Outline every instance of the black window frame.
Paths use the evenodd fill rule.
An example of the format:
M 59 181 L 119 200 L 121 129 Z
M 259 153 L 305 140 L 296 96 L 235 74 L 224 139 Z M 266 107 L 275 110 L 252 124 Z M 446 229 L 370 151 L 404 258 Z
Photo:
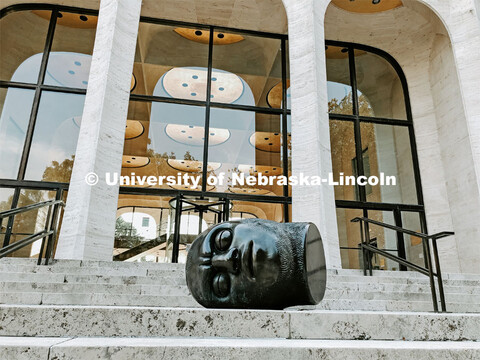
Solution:
M 371 202 L 367 201 L 366 186 L 358 186 L 360 200 L 335 200 L 336 206 L 338 208 L 363 210 L 363 216 L 368 218 L 368 210 L 392 211 L 396 226 L 402 227 L 402 212 L 414 212 L 419 214 L 420 218 L 421 232 L 427 233 L 427 228 L 420 173 L 412 113 L 407 81 L 404 73 L 398 62 L 388 53 L 380 49 L 366 45 L 348 42 L 325 40 L 326 47 L 333 46 L 348 49 L 348 57 L 353 108 L 353 114 L 343 114 L 329 113 L 329 121 L 335 120 L 353 123 L 354 129 L 356 175 L 365 175 L 363 164 L 363 149 L 361 141 L 361 123 L 368 123 L 404 127 L 408 129 L 416 190 L 417 204 Z M 401 82 L 405 107 L 406 119 L 401 119 L 363 116 L 359 114 L 359 107 L 355 57 L 355 49 L 379 56 L 385 60 L 393 67 Z M 397 250 L 400 257 L 406 258 L 405 244 L 403 234 L 397 232 Z M 339 247 L 344 250 L 360 250 L 352 247 Z M 400 270 L 406 270 L 406 266 L 400 265 Z
M 200 105 L 206 107 L 205 124 L 205 134 L 209 133 L 209 114 L 211 108 L 220 108 L 259 113 L 279 115 L 282 132 L 282 157 L 283 175 L 288 176 L 288 137 L 287 130 L 288 118 L 291 114 L 291 110 L 287 108 L 287 47 L 288 35 L 193 23 L 140 16 L 140 22 L 164 25 L 206 29 L 210 31 L 207 89 L 207 97 L 205 101 L 187 100 L 146 95 L 130 94 L 130 100 L 149 102 L 162 102 L 186 105 Z M 281 40 L 283 100 L 281 109 L 231 104 L 217 103 L 210 100 L 212 69 L 213 39 L 214 31 L 233 32 L 238 34 L 277 39 Z M 52 190 L 57 191 L 56 198 L 61 200 L 69 187 L 69 183 L 29 180 L 25 180 L 25 173 L 30 152 L 41 95 L 43 91 L 47 91 L 74 94 L 86 95 L 87 89 L 63 87 L 44 84 L 45 76 L 59 12 L 65 12 L 91 16 L 98 16 L 98 10 L 50 4 L 19 4 L 6 7 L 0 10 L 0 20 L 12 12 L 39 10 L 51 11 L 51 15 L 45 42 L 37 83 L 27 83 L 4 80 L 0 79 L 0 88 L 7 88 L 27 89 L 35 91 L 33 103 L 18 172 L 16 179 L 0 179 L 0 188 L 14 188 L 14 193 L 11 205 L 12 209 L 17 207 L 20 195 L 22 189 Z M 236 200 L 277 204 L 283 204 L 283 222 L 289 222 L 289 207 L 292 203 L 292 198 L 289 194 L 289 188 L 285 184 L 282 196 L 241 194 L 225 192 L 208 192 L 206 185 L 206 176 L 208 165 L 208 136 L 205 136 L 202 176 L 204 180 L 202 184 L 202 191 L 167 189 L 133 188 L 120 186 L 119 194 L 166 196 L 176 198 L 190 197 L 201 198 L 215 198 L 226 201 Z M 14 218 L 11 217 L 7 226 L 7 233 L 4 240 L 4 246 L 8 245 Z
M 206 101 L 186 100 L 134 94 L 130 94 L 130 100 L 153 102 L 165 102 L 189 105 L 201 105 L 206 107 L 205 130 L 208 134 L 210 108 L 220 108 L 280 115 L 283 139 L 282 150 L 284 175 L 288 177 L 288 156 L 287 125 L 291 110 L 287 108 L 287 47 L 288 35 L 255 31 L 161 19 L 142 16 L 139 21 L 162 25 L 202 28 L 210 31 L 207 92 Z M 329 113 L 329 120 L 349 121 L 354 124 L 354 128 L 358 175 L 364 175 L 360 129 L 360 123 L 372 123 L 407 127 L 409 132 L 418 204 L 378 203 L 366 201 L 365 187 L 360 187 L 360 201 L 336 200 L 336 208 L 361 209 L 366 217 L 368 210 L 393 211 L 396 225 L 402 226 L 401 212 L 419 212 L 422 230 L 426 233 L 427 229 L 420 174 L 411 108 L 406 78 L 398 62 L 390 55 L 382 50 L 370 46 L 347 42 L 327 40 L 325 45 L 349 48 L 350 83 L 352 88 L 354 111 L 352 115 L 337 114 Z M 281 40 L 283 100 L 281 109 L 231 104 L 217 103 L 210 100 L 213 44 L 212 38 L 216 30 L 226 32 L 230 31 L 241 34 L 262 37 L 275 38 Z M 17 207 L 21 189 L 57 190 L 57 199 L 63 198 L 63 194 L 69 187 L 68 183 L 25 180 L 25 173 L 33 135 L 42 90 L 47 91 L 86 95 L 86 89 L 62 87 L 43 84 L 49 55 L 53 40 L 58 12 L 65 12 L 95 16 L 99 16 L 97 10 L 57 5 L 37 4 L 19 4 L 0 9 L 0 20 L 10 13 L 18 11 L 47 10 L 52 12 L 48 29 L 37 83 L 26 83 L 0 80 L 0 88 L 10 88 L 29 89 L 35 91 L 31 113 L 20 164 L 17 179 L 0 179 L 0 188 L 15 188 L 11 208 Z M 355 49 L 369 52 L 384 58 L 393 66 L 401 81 L 406 109 L 407 120 L 360 116 L 358 112 L 358 101 L 354 53 Z M 206 191 L 206 185 L 202 183 L 202 191 L 120 187 L 120 194 L 153 195 L 157 196 L 209 198 L 282 204 L 284 211 L 284 221 L 289 222 L 289 208 L 292 202 L 288 186 L 284 186 L 282 196 L 238 194 Z M 205 138 L 202 178 L 206 179 L 208 156 L 208 136 Z M 405 257 L 403 236 L 397 235 L 399 255 Z

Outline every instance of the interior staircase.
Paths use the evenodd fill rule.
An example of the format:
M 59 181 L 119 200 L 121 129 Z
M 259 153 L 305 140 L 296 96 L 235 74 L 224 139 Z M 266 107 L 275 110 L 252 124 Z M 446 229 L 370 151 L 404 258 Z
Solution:
M 191 296 L 186 286 L 183 265 L 130 262 L 99 262 L 64 260 L 45 266 L 37 266 L 35 259 L 3 258 L 0 262 L 0 359 L 162 359 L 243 359 L 252 356 L 262 359 L 412 359 L 480 359 L 480 276 L 472 274 L 444 274 L 444 286 L 448 313 L 434 313 L 428 278 L 418 273 L 374 271 L 372 277 L 364 276 L 361 270 L 329 270 L 326 297 L 318 306 L 303 306 L 288 308 L 283 311 L 206 309 L 199 306 Z

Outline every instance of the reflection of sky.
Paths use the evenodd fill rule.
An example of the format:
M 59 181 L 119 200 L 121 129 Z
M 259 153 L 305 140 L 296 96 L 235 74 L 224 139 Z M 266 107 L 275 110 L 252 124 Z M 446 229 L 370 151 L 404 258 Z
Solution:
M 40 180 L 46 167 L 50 166 L 52 161 L 56 161 L 61 162 L 66 159 L 70 159 L 75 153 L 84 101 L 84 95 L 57 93 L 44 91 L 41 97 L 31 149 L 26 174 L 26 179 Z
M 11 196 L 13 196 L 14 191 L 13 189 L 5 188 L 0 188 L 0 203 L 8 201 Z
M 346 85 L 341 83 L 329 81 L 327 82 L 328 100 L 330 101 L 334 98 L 336 98 L 339 102 L 344 98 L 351 92 L 351 88 L 350 85 Z
M 48 85 L 70 87 L 86 89 L 88 82 L 88 78 L 91 61 L 91 56 L 85 54 L 69 52 L 50 52 L 44 83 Z M 11 81 L 29 82 L 38 80 L 31 75 L 34 74 L 38 76 L 38 72 L 43 54 L 39 53 L 32 56 L 24 61 L 17 69 L 13 75 Z
M 0 120 L 0 178 L 16 178 L 23 148 L 26 130 L 28 125 L 34 95 L 34 91 L 21 89 L 10 88 L 7 92 Z
M 30 179 L 41 180 L 45 168 L 51 165 L 52 160 L 62 161 L 75 153 L 84 99 L 83 95 L 57 93 L 43 91 L 41 97 L 27 170 L 26 178 Z M 0 153 L 0 178 L 15 178 L 23 149 L 24 141 L 32 107 L 33 91 L 10 88 L 7 92 L 0 120 L 0 142 L 2 146 Z M 91 56 L 77 53 L 59 52 L 51 52 L 45 79 L 45 84 L 81 88 L 86 88 L 91 60 Z M 11 81 L 31 81 L 32 75 L 38 75 L 38 70 L 43 54 L 36 54 L 24 61 L 17 69 L 12 77 Z

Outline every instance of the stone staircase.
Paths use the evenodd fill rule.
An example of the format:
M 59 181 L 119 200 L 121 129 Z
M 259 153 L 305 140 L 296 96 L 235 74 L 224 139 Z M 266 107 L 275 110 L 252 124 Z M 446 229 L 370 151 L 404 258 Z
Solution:
M 34 259 L 0 258 L 0 304 L 59 305 L 94 305 L 200 307 L 190 295 L 185 283 L 184 264 L 169 264 L 126 262 L 97 262 L 64 260 L 48 266 L 37 266 Z M 396 272 L 374 271 L 374 276 L 364 276 L 361 270 L 329 270 L 326 297 L 316 308 L 325 310 L 412 311 L 433 311 L 429 281 L 426 276 L 413 272 Z M 471 274 L 444 274 L 444 288 L 448 312 L 480 312 L 480 276 Z
M 186 287 L 183 264 L 171 264 L 112 262 L 60 261 L 48 266 L 37 266 L 32 259 L 0 258 L 0 359 L 146 359 L 155 358 L 188 359 L 244 359 L 250 355 L 262 359 L 364 359 L 368 358 L 405 359 L 480 359 L 480 276 L 465 274 L 445 274 L 445 288 L 448 314 L 433 314 L 428 278 L 420 274 L 395 272 L 374 272 L 374 277 L 364 277 L 362 272 L 354 270 L 329 270 L 327 294 L 317 307 L 306 306 L 294 307 L 281 311 L 207 309 L 200 307 L 190 295 Z

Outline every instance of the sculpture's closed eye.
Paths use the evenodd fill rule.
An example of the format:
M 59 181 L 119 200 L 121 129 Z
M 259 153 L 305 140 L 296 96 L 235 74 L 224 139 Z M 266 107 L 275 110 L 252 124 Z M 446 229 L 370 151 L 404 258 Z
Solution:
M 227 251 L 230 246 L 232 242 L 232 235 L 231 231 L 227 230 L 223 230 L 216 234 L 214 241 L 215 249 L 218 251 Z
M 230 279 L 228 275 L 224 273 L 219 273 L 214 276 L 213 281 L 212 287 L 214 294 L 218 297 L 225 297 L 229 294 L 230 290 Z

